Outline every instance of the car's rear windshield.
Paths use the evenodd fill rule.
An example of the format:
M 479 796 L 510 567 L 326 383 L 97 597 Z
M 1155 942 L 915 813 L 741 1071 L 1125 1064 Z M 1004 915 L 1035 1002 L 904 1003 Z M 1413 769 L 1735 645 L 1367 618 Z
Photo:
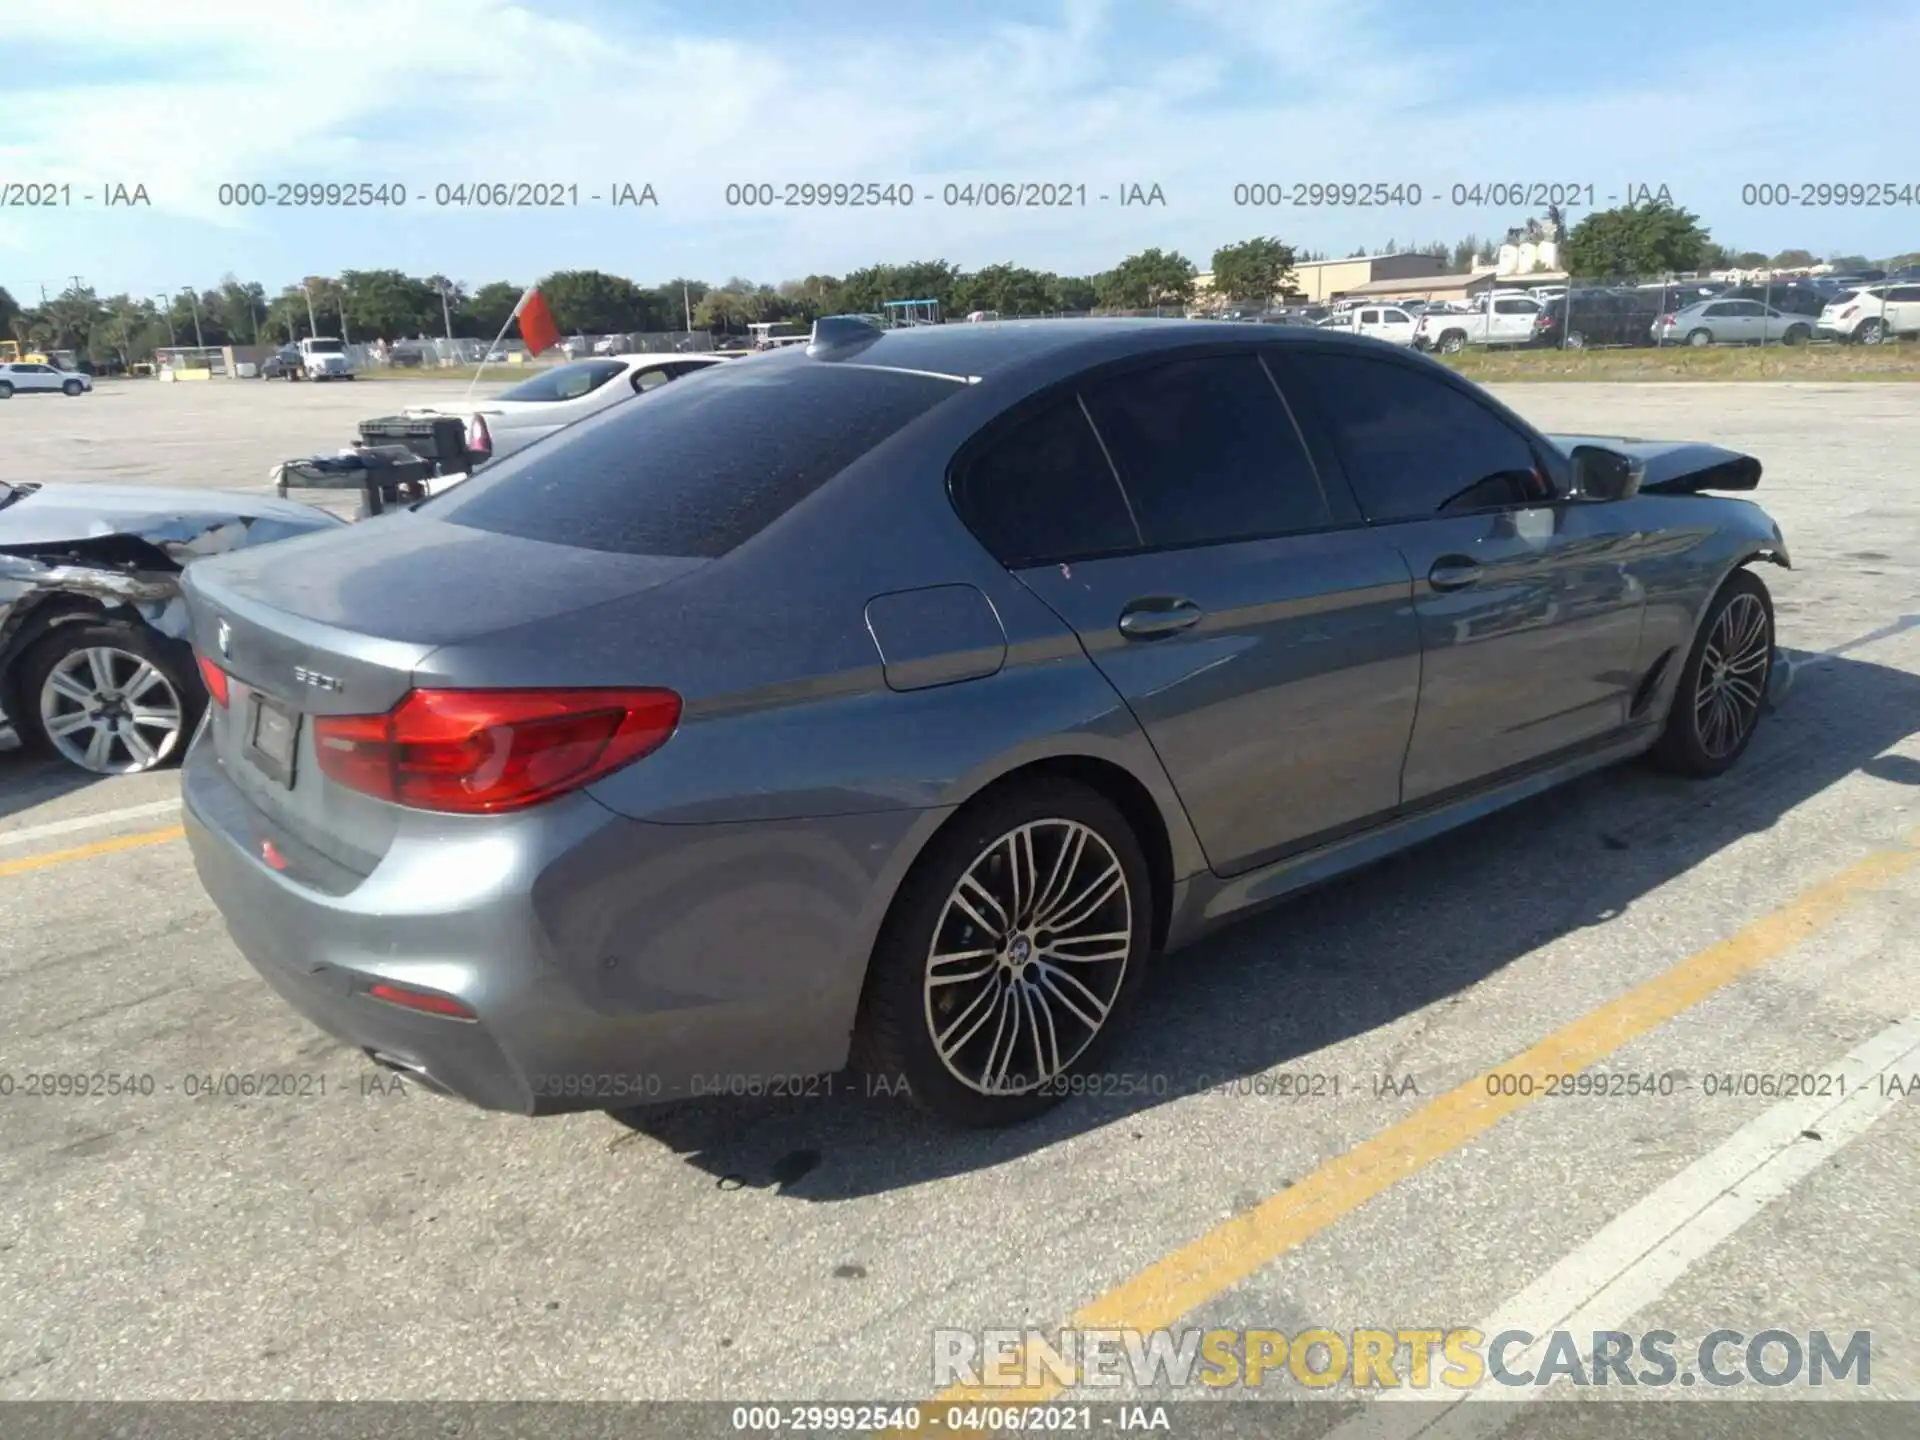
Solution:
M 624 372 L 627 366 L 617 361 L 583 361 L 560 365 L 527 380 L 494 397 L 502 401 L 524 401 L 547 402 L 575 399 L 587 394 Z
M 427 505 L 434 515 L 453 523 L 519 537 L 608 552 L 687 557 L 718 557 L 752 537 L 863 455 L 963 387 L 955 380 L 897 370 L 851 367 L 795 355 L 713 367 L 652 393 L 644 404 L 616 406 L 510 456 Z

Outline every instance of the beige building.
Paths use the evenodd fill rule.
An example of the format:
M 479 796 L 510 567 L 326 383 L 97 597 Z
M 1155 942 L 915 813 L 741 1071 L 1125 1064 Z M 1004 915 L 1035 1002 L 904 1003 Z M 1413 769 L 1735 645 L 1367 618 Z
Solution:
M 1421 253 L 1398 254 L 1295 263 L 1292 295 L 1308 303 L 1324 303 L 1379 283 L 1426 277 L 1457 278 L 1445 276 L 1446 262 L 1435 255 Z

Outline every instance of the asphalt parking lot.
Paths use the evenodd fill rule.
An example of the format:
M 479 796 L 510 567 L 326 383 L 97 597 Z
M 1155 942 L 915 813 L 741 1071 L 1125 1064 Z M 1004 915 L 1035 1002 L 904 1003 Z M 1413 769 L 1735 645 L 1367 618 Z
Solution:
M 1758 495 L 1784 527 L 1796 569 L 1763 568 L 1799 680 L 1738 769 L 1720 782 L 1687 785 L 1632 767 L 1596 775 L 1220 935 L 1165 965 L 1114 1068 L 1139 1092 L 1078 1099 L 1015 1132 L 958 1135 L 868 1096 L 693 1103 L 624 1125 L 599 1115 L 535 1122 L 483 1113 L 400 1086 L 293 1015 L 238 957 L 192 875 L 168 772 L 98 782 L 16 754 L 0 755 L 0 1076 L 0 1387 L 2 1399 L 929 1399 L 935 1330 L 1128 1326 L 1667 1329 L 1686 1347 L 1714 1330 L 1871 1333 L 1871 1396 L 1920 1400 L 1920 1265 L 1914 1241 L 1920 1153 L 1920 396 L 1906 385 L 1592 385 L 1503 386 L 1501 396 L 1545 429 L 1711 440 L 1755 453 L 1768 467 Z M 258 490 L 274 460 L 345 444 L 356 420 L 467 387 L 373 381 L 329 386 L 104 382 L 91 397 L 17 399 L 0 410 L 0 480 L 136 481 Z M 1499 1096 L 1482 1075 L 1586 1070 L 1670 1078 L 1651 1093 Z M 27 1094 L 36 1075 L 127 1076 L 134 1094 Z M 1760 1076 L 1841 1076 L 1793 1111 Z M 299 1097 L 259 1095 L 260 1076 L 294 1076 Z

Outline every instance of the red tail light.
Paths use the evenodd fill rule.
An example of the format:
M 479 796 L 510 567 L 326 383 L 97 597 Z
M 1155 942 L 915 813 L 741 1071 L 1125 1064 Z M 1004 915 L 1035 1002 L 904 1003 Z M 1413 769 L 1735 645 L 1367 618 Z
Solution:
M 226 673 L 204 655 L 195 655 L 204 685 L 213 701 L 222 708 L 226 708 L 229 703 L 228 677 Z
M 475 1012 L 457 1000 L 438 994 L 382 982 L 371 986 L 367 992 L 372 998 L 427 1013 L 468 1021 L 477 1019 Z
M 683 705 L 676 693 L 661 689 L 570 689 L 566 690 L 414 690 L 384 715 L 316 716 L 313 735 L 320 769 L 338 784 L 410 808 L 456 813 L 494 813 L 525 808 L 585 785 L 657 749 L 673 734 Z
M 491 434 L 483 416 L 475 414 L 470 421 L 468 428 L 467 442 L 468 448 L 477 458 L 483 460 L 489 457 L 491 452 Z

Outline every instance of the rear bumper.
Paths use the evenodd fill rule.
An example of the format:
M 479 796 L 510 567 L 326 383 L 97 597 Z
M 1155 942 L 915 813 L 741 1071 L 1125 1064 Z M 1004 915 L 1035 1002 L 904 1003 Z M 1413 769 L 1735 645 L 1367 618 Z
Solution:
M 920 819 L 919 812 L 766 825 L 654 825 L 617 816 L 583 794 L 516 816 L 452 825 L 428 816 L 419 834 L 402 833 L 368 877 L 330 892 L 292 881 L 263 862 L 261 844 L 292 845 L 227 777 L 212 745 L 195 743 L 183 771 L 184 820 L 197 871 L 242 954 L 280 996 L 321 1029 L 442 1091 L 488 1109 L 530 1114 L 616 1108 L 716 1094 L 754 1094 L 843 1066 L 878 915 L 874 867 Z M 478 1015 L 472 1022 L 417 1012 L 370 996 L 379 981 L 454 997 Z

